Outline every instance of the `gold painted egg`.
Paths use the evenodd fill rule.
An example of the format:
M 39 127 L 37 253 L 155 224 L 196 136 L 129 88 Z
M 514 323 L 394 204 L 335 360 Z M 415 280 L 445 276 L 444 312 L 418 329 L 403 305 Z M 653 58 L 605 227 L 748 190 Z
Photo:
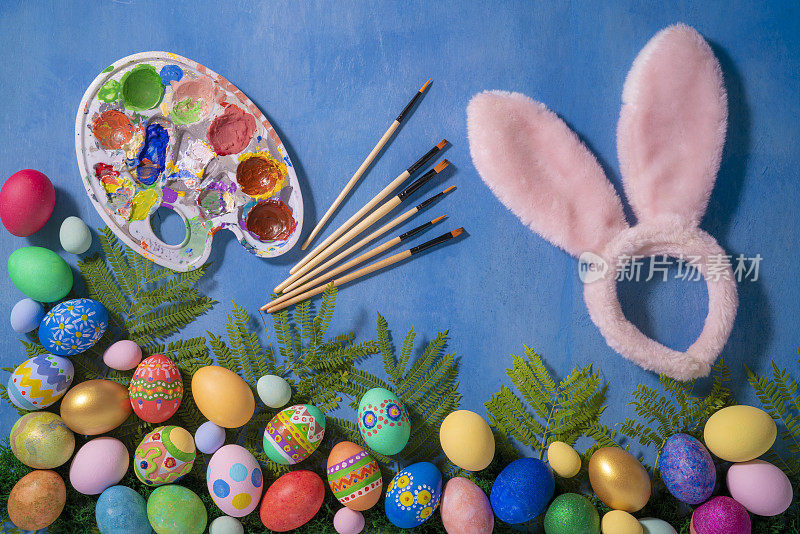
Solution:
M 73 433 L 58 415 L 50 412 L 33 412 L 24 415 L 18 419 L 12 428 L 10 436 L 10 443 L 13 454 L 24 464 L 35 469 L 52 469 L 62 465 L 68 461 L 74 451 L 75 445 L 75 438 Z
M 55 521 L 60 515 L 64 508 L 66 497 L 66 487 L 60 475 L 51 470 L 37 470 L 29 473 L 20 479 L 14 486 L 9 495 L 7 509 L 9 517 L 17 528 L 27 531 L 33 531 L 45 528 Z
M 777 428 L 775 422 L 767 413 L 762 410 L 751 406 L 738 405 L 724 408 L 713 414 L 707 422 L 704 431 L 704 441 L 711 453 L 724 460 L 732 462 L 743 462 L 752 460 L 760 456 L 770 449 L 774 443 L 777 435 Z
M 206 418 L 219 426 L 226 428 L 238 428 L 247 423 L 253 415 L 255 408 L 254 395 L 247 383 L 237 374 L 221 366 L 211 365 L 199 369 L 192 377 L 191 388 L 193 398 L 198 408 Z
M 601 501 L 613 509 L 629 512 L 635 512 L 643 508 L 649 500 L 651 492 L 651 483 L 648 473 L 637 459 L 626 451 L 618 447 L 603 447 L 594 452 L 590 460 L 588 470 L 591 487 Z
M 643 534 L 643 528 L 640 522 L 630 514 L 621 510 L 611 510 L 602 517 L 601 528 L 602 534 Z
M 77 434 L 88 435 L 98 435 L 114 429 L 121 425 L 132 412 L 128 389 L 124 386 L 110 380 L 97 379 L 83 382 L 72 387 L 63 398 L 60 411 L 61 417 L 66 425 Z
M 555 473 L 562 478 L 571 478 L 579 473 L 581 466 L 581 457 L 573 447 L 566 443 L 559 441 L 554 441 L 548 446 L 547 455 L 548 463 Z
M 495 451 L 495 443 L 494 436 L 488 424 L 481 416 L 474 412 L 466 410 L 458 410 L 449 414 L 443 421 L 440 428 L 440 443 L 445 454 L 452 463 L 468 471 L 479 471 L 487 467 L 492 461 Z

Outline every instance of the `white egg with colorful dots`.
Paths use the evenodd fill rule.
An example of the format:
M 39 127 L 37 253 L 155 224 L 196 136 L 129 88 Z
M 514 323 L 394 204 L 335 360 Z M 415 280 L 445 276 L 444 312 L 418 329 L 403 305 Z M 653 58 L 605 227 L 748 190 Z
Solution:
M 442 477 L 437 467 L 429 462 L 418 462 L 407 467 L 398 473 L 392 480 L 387 488 L 385 503 L 385 512 L 389 520 L 397 527 L 407 529 L 417 527 L 430 518 L 438 505 L 442 490 Z
M 251 453 L 243 447 L 233 444 L 229 444 L 220 448 L 214 453 L 209 462 L 207 472 L 207 487 L 214 503 L 227 515 L 238 518 L 245 516 L 254 510 L 259 502 L 263 486 L 263 481 L 261 469 L 258 463 Z

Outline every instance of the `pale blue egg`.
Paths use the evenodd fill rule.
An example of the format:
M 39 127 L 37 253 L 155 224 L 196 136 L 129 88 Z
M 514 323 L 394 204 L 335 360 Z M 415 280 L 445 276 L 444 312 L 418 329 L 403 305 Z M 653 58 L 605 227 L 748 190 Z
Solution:
M 211 523 L 209 527 L 209 534 L 244 534 L 244 529 L 241 523 L 238 519 L 228 516 L 220 516 Z
M 92 241 L 91 233 L 88 227 L 83 220 L 75 216 L 69 216 L 62 223 L 59 234 L 61 246 L 66 251 L 73 254 L 82 254 L 90 248 Z
M 92 299 L 79 298 L 62 302 L 51 309 L 44 317 L 40 325 L 38 333 L 40 342 L 49 352 L 61 356 L 69 356 L 81 353 L 92 347 L 102 336 L 108 325 L 109 317 L 108 312 L 104 305 Z
M 16 303 L 12 309 L 10 316 L 10 321 L 13 329 L 18 333 L 28 333 L 38 328 L 41 321 L 45 314 L 44 307 L 39 303 L 29 298 L 26 298 Z
M 125 486 L 116 485 L 108 488 L 102 492 L 96 504 L 95 516 L 98 528 L 102 534 L 151 534 L 152 530 L 147 516 L 146 501 L 141 495 L 132 489 Z
M 639 521 L 643 528 L 643 534 L 677 534 L 677 531 L 668 523 L 660 519 L 652 518 L 644 518 Z
M 430 518 L 438 505 L 442 490 L 442 478 L 441 474 L 435 465 L 429 462 L 418 462 L 407 467 L 398 473 L 389 484 L 385 500 L 385 512 L 388 518 L 395 526 L 406 529 L 415 527 L 420 525 Z

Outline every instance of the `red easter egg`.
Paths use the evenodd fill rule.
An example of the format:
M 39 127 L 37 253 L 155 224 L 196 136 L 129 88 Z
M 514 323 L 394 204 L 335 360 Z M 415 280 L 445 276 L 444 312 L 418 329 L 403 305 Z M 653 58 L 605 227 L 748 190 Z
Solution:
M 31 235 L 41 229 L 46 223 L 52 214 L 55 203 L 55 190 L 47 176 L 37 170 L 25 169 L 15 173 L 8 178 L 0 190 L 0 219 L 7 230 L 13 235 L 22 237 Z
M 180 371 L 170 358 L 161 354 L 155 354 L 146 358 L 138 365 L 130 383 L 129 390 L 130 400 L 133 410 L 142 420 L 152 423 L 160 423 L 165 421 L 175 414 L 181 403 L 183 391 L 183 386 Z
M 286 532 L 296 529 L 310 521 L 317 513 L 322 505 L 325 493 L 325 486 L 320 476 L 313 472 L 304 470 L 288 472 L 276 480 L 266 492 L 260 506 L 260 517 L 263 523 L 268 529 L 278 532 Z

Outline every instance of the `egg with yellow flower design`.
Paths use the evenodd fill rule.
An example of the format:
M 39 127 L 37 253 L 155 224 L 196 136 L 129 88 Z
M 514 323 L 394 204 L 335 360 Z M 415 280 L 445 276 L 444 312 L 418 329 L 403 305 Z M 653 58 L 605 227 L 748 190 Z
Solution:
M 52 354 L 60 356 L 70 356 L 84 352 L 93 346 L 102 336 L 108 325 L 109 317 L 108 312 L 104 305 L 92 299 L 80 298 L 62 302 L 51 309 L 45 316 L 40 324 L 38 332 L 39 339 L 44 348 Z
M 441 474 L 435 465 L 429 462 L 420 462 L 411 465 L 399 472 L 392 480 L 388 486 L 385 501 L 385 511 L 388 519 L 397 527 L 407 529 L 419 526 L 432 516 L 439 503 L 442 489 L 442 478 Z

